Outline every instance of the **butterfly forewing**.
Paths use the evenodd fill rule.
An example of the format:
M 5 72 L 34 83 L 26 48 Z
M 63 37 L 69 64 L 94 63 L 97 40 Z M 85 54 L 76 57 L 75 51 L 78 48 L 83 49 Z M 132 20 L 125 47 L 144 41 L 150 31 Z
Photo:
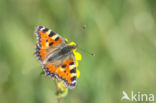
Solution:
M 65 42 L 61 36 L 49 29 L 42 26 L 37 26 L 36 31 L 35 29 L 35 33 L 37 37 L 38 41 L 36 47 L 36 54 L 40 61 L 44 61 L 49 53 L 53 53 L 52 52 L 60 47 L 62 47 L 58 45 L 63 45 Z

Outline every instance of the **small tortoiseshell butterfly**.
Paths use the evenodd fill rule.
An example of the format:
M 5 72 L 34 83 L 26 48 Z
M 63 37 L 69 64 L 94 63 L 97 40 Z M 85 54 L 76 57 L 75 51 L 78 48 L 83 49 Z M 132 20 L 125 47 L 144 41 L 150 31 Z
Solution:
M 76 85 L 77 74 L 76 71 L 76 62 L 75 57 L 73 53 L 73 50 L 78 46 L 74 45 L 70 45 L 66 42 L 64 38 L 63 38 L 59 35 L 53 31 L 49 29 L 42 26 L 37 26 L 36 30 L 35 31 L 36 36 L 38 41 L 36 45 L 36 50 L 35 55 L 37 56 L 43 67 L 43 69 L 45 72 L 45 74 L 50 76 L 54 79 L 60 80 L 64 82 L 68 88 L 74 88 Z

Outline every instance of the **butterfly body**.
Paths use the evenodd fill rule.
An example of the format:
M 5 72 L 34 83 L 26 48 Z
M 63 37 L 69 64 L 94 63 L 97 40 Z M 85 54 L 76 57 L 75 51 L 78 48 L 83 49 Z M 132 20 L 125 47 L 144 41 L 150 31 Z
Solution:
M 36 51 L 35 53 L 42 65 L 45 72 L 45 74 L 50 76 L 54 79 L 63 81 L 66 85 L 66 87 L 70 88 L 74 88 L 76 85 L 76 68 L 75 57 L 73 53 L 73 50 L 78 46 L 73 45 L 69 45 L 61 36 L 51 30 L 46 28 L 42 26 L 38 26 L 35 31 L 35 33 L 37 37 L 38 41 L 36 45 Z
M 54 55 L 52 52 L 48 59 L 48 60 L 46 61 L 51 62 L 58 60 L 64 60 L 65 58 L 70 56 L 71 55 L 72 55 L 73 48 L 74 50 L 76 46 L 74 45 L 70 45 L 72 46 L 69 45 L 65 47 L 64 47 L 57 51 L 56 52 Z

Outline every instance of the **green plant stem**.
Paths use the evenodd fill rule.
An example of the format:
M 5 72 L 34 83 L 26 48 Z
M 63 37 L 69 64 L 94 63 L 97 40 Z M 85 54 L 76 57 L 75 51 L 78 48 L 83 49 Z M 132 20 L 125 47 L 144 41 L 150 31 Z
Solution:
M 58 86 L 57 80 L 54 80 L 55 82 L 56 87 L 57 91 L 58 94 L 62 93 L 61 92 Z M 62 98 L 57 97 L 57 99 L 58 103 L 62 103 Z

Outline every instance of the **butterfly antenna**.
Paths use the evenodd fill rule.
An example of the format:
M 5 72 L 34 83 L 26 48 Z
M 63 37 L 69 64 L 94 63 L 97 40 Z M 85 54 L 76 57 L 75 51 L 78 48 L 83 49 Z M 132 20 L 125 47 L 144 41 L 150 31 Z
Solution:
M 80 50 L 81 50 L 86 53 L 92 56 L 95 56 L 95 54 L 90 52 L 87 50 L 83 48 L 79 47 L 76 47 Z
M 77 48 L 88 54 L 92 56 L 95 56 L 95 54 L 90 52 L 87 50 L 83 48 L 79 47 L 78 46 L 77 44 Z M 85 24 L 81 26 L 81 32 L 84 33 L 86 31 L 87 25 L 85 25 Z M 66 34 L 69 36 L 71 36 L 71 34 Z M 71 39 L 71 38 L 70 37 L 70 39 Z
M 87 25 L 86 26 L 85 24 L 81 26 L 81 30 L 80 31 L 82 34 L 86 31 Z M 66 37 L 65 36 L 67 35 L 69 40 L 73 40 L 71 39 L 72 35 L 71 34 L 73 33 L 70 33 L 62 36 Z

